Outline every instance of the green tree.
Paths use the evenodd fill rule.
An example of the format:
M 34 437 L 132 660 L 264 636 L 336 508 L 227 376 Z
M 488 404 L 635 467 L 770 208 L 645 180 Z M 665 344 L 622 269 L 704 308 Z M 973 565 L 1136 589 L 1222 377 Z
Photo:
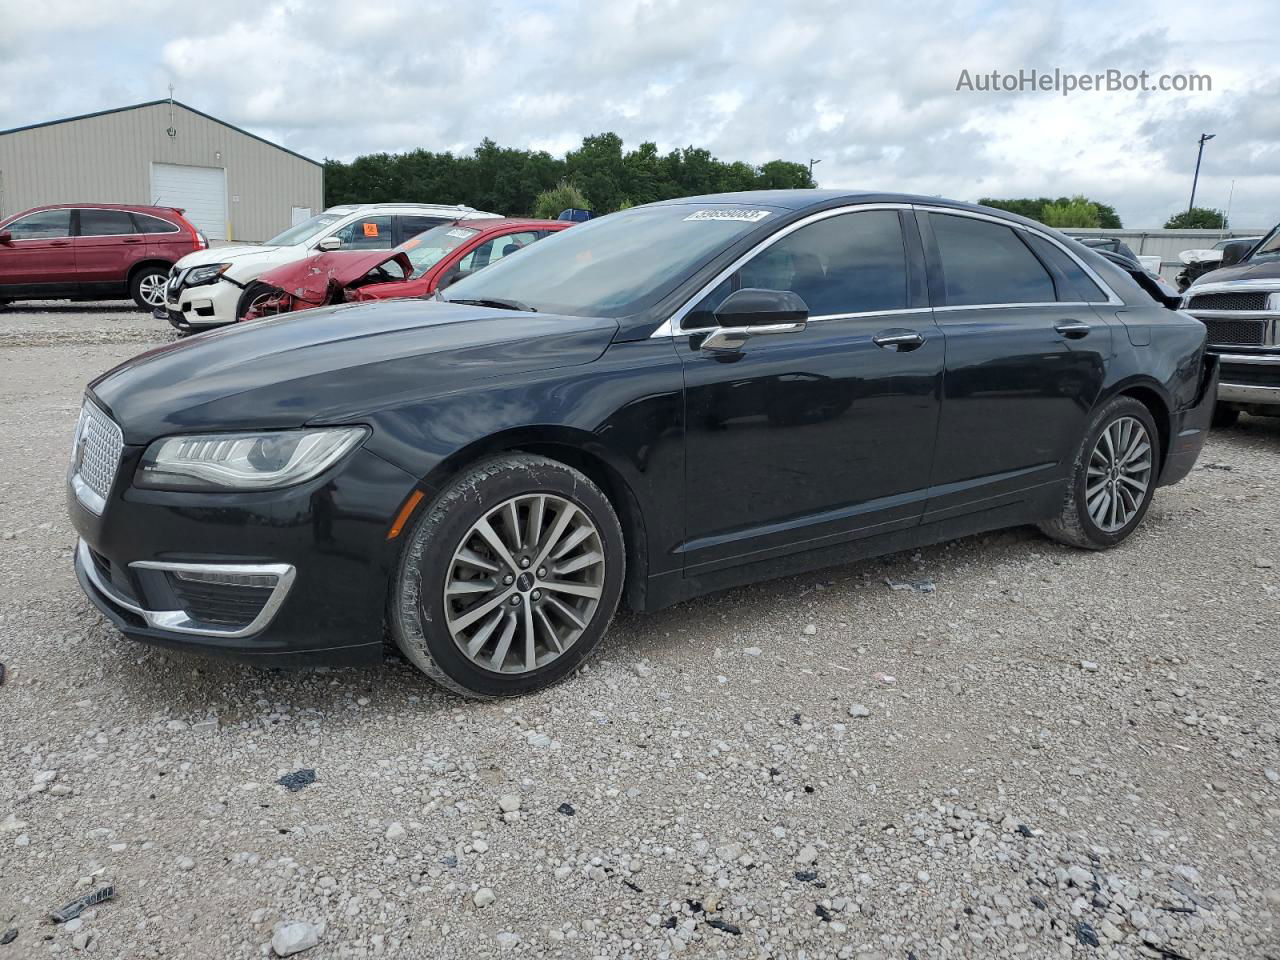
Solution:
M 1054 228 L 1090 228 L 1100 226 L 1100 219 L 1096 205 L 1081 196 L 1072 197 L 1067 203 L 1051 203 L 1043 206 L 1040 221 Z
M 1010 212 L 1051 225 L 1046 219 L 1045 208 L 1050 207 L 1067 207 L 1078 199 L 1094 206 L 1098 223 L 1090 225 L 1110 229 L 1122 229 L 1122 222 L 1113 206 L 1078 196 L 1072 198 L 1060 197 L 1056 200 L 1047 197 L 1010 199 L 982 198 L 978 200 L 979 204 Z M 1085 225 L 1071 223 L 1063 226 L 1081 226 Z
M 1227 221 L 1223 211 L 1215 209 L 1199 207 L 1194 207 L 1189 210 L 1181 212 L 1169 218 L 1164 225 L 1166 229 L 1226 229 Z
M 586 195 L 577 186 L 563 179 L 554 187 L 544 191 L 537 196 L 533 205 L 533 215 L 540 219 L 554 219 L 566 209 L 593 209 Z

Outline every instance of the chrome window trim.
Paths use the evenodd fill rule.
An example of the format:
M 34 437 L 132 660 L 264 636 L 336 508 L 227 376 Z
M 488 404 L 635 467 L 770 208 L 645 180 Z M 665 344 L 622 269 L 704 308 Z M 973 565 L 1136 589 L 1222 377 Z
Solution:
M 1104 301 L 1056 301 L 1032 303 L 997 303 L 908 308 L 856 313 L 822 315 L 808 318 L 811 322 L 873 316 L 943 311 L 1040 307 L 1063 307 L 1124 306 L 1124 302 L 1101 276 L 1062 243 L 1043 231 L 996 216 L 955 208 L 899 202 L 853 204 L 827 209 L 802 218 L 764 239 L 721 271 L 707 284 L 702 287 L 651 334 L 649 338 L 668 338 L 714 330 L 718 327 L 682 328 L 680 324 L 693 307 L 753 257 L 788 235 L 810 224 L 835 216 L 870 210 L 907 210 L 967 217 L 991 222 L 1035 235 L 1056 246 L 1075 263 L 1099 288 L 1108 298 Z
M 964 217 L 987 221 L 1035 235 L 1055 245 L 1081 268 L 1108 298 L 1106 301 L 1097 301 L 1112 306 L 1125 306 L 1124 302 L 1101 276 L 1062 243 L 1043 231 L 1030 226 L 1010 221 L 1000 217 L 979 212 L 927 205 L 917 204 L 913 208 L 918 211 Z M 984 304 L 966 305 L 965 309 L 1005 306 L 1041 306 L 1050 304 Z M 1055 301 L 1051 303 L 1061 306 L 1080 305 L 1097 305 L 1092 302 L 1079 301 L 1073 302 Z M 937 310 L 951 309 L 947 306 L 933 308 Z
M 700 289 L 652 333 L 649 338 L 667 338 L 712 330 L 719 327 L 708 327 L 684 329 L 679 326 L 684 317 L 706 296 L 725 280 L 756 255 L 792 233 L 810 224 L 832 217 L 849 213 L 874 210 L 911 210 L 911 203 L 864 203 L 826 209 L 799 219 L 765 238 L 717 274 L 710 282 Z M 813 321 L 857 316 L 861 314 L 840 314 L 808 318 Z M 930 308 L 901 308 L 901 312 L 926 310 Z M 871 312 L 863 315 L 873 315 L 879 312 Z
M 142 618 L 149 627 L 181 634 L 223 638 L 241 638 L 260 632 L 274 618 L 287 596 L 296 576 L 296 568 L 288 564 L 216 564 L 155 561 L 137 561 L 129 564 L 131 569 L 147 569 L 168 572 L 193 572 L 277 576 L 277 582 L 258 615 L 245 627 L 233 629 L 215 627 L 195 621 L 183 610 L 157 611 L 148 610 L 120 595 L 113 586 L 102 579 L 90 554 L 87 542 L 81 538 L 77 549 L 79 561 L 87 577 L 95 587 L 114 603 Z

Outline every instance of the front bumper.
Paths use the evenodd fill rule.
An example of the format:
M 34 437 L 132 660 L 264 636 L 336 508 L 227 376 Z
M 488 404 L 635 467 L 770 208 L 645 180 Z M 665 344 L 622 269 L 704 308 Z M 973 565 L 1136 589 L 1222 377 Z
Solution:
M 1255 406 L 1267 406 L 1280 405 L 1280 349 L 1268 352 L 1245 353 L 1241 352 L 1223 353 L 1218 354 L 1222 370 L 1218 393 L 1219 401 Z
M 167 320 L 177 329 L 188 330 L 207 329 L 232 323 L 237 320 L 236 311 L 244 289 L 243 285 L 224 277 L 212 283 L 191 287 L 183 286 L 180 277 L 172 277 L 166 286 L 164 305 L 155 309 L 152 314 L 158 319 Z
M 413 477 L 361 447 L 318 479 L 285 490 L 222 494 L 140 490 L 130 484 L 143 448 L 126 447 L 104 511 L 95 516 L 68 490 L 68 511 L 81 538 L 74 565 L 85 596 L 126 636 L 150 644 L 277 666 L 377 663 L 382 658 L 385 606 L 400 542 L 386 540 L 392 519 L 416 484 Z M 192 586 L 178 581 L 201 572 L 228 579 L 259 577 L 263 583 L 252 604 L 221 583 Z

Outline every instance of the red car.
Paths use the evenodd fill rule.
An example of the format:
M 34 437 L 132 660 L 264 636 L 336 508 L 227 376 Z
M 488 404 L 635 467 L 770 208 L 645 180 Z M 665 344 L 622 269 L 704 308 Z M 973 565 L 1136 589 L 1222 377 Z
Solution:
M 16 300 L 43 299 L 99 300 L 133 298 L 139 307 L 150 310 L 164 303 L 164 288 L 170 268 L 183 256 L 208 246 L 206 239 L 184 216 L 181 209 L 167 207 L 100 204 L 61 204 L 37 207 L 0 221 L 0 306 Z
M 391 251 L 325 251 L 268 272 L 258 279 L 265 288 L 251 301 L 242 321 L 329 304 L 377 299 L 426 297 L 443 287 L 560 230 L 573 226 L 572 222 L 510 218 L 478 220 L 461 220 L 439 225 L 407 241 Z

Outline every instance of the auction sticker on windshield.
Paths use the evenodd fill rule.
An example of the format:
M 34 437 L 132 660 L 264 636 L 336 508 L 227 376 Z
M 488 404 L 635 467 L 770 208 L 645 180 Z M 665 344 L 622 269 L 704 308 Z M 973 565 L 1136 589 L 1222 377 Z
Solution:
M 692 214 L 682 219 L 689 221 L 707 220 L 716 221 L 737 221 L 753 223 L 761 221 L 770 215 L 770 211 L 762 210 L 718 209 L 703 209 Z

